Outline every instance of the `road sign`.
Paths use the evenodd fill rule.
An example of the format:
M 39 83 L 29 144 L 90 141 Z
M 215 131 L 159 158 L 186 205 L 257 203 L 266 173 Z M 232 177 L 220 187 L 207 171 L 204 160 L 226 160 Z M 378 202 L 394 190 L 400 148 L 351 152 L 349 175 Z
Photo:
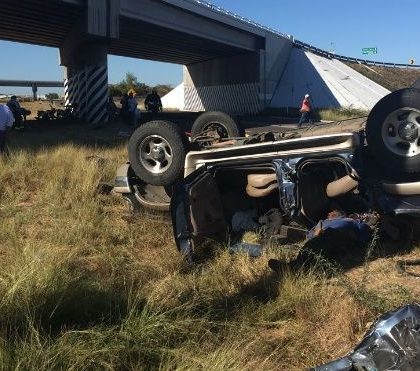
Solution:
M 368 48 L 362 48 L 362 54 L 377 54 L 377 48 L 375 47 L 372 47 Z
M 415 64 L 415 60 L 414 59 L 410 59 L 409 62 L 410 65 L 414 65 Z

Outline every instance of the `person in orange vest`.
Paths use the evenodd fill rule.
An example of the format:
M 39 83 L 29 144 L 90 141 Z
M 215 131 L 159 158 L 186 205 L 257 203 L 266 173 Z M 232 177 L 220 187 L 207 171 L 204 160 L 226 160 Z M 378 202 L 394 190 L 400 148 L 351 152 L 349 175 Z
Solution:
M 310 101 L 310 96 L 309 94 L 305 94 L 300 110 L 301 114 L 301 117 L 298 124 L 298 128 L 300 128 L 301 127 L 303 123 L 309 122 L 310 116 L 312 109 L 312 105 Z

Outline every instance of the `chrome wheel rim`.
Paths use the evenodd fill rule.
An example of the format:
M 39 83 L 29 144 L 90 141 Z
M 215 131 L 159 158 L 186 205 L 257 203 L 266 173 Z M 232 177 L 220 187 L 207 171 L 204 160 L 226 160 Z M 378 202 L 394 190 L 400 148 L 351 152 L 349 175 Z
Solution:
M 166 139 L 161 136 L 157 135 L 151 135 L 143 139 L 139 147 L 140 151 L 140 161 L 144 168 L 148 171 L 153 174 L 161 174 L 165 172 L 171 166 L 173 159 L 173 154 L 172 149 L 169 143 Z
M 387 116 L 382 127 L 382 139 L 386 147 L 394 154 L 404 157 L 413 157 L 420 154 L 420 111 L 417 109 L 409 107 L 404 107 L 394 111 Z

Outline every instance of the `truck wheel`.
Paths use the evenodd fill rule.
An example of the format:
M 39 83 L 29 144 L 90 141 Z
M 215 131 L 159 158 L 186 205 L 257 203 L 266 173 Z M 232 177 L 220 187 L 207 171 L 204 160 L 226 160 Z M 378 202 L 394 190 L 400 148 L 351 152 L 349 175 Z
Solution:
M 198 136 L 203 134 L 211 136 L 216 136 L 219 138 L 237 137 L 241 136 L 241 131 L 234 119 L 226 113 L 213 111 L 208 111 L 210 112 L 205 112 L 198 117 L 193 124 L 191 132 L 191 135 L 193 139 Z
M 371 152 L 379 163 L 386 169 L 390 169 L 394 174 L 398 173 L 403 174 L 420 172 L 420 89 L 409 88 L 396 91 L 382 98 L 373 108 L 368 117 L 366 127 L 366 133 L 368 145 Z
M 128 154 L 131 165 L 135 173 L 140 179 L 146 183 L 154 185 L 170 185 L 183 176 L 185 155 L 186 155 L 186 140 L 173 123 L 166 121 L 151 121 L 142 125 L 135 130 L 130 139 L 128 145 Z

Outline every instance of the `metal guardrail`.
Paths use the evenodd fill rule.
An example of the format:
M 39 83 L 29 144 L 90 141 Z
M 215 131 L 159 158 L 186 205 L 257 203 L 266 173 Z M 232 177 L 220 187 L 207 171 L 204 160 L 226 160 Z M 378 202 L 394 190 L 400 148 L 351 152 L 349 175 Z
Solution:
M 225 15 L 232 17 L 247 24 L 266 31 L 292 40 L 295 46 L 329 58 L 333 58 L 341 61 L 352 62 L 362 64 L 377 66 L 400 68 L 420 68 L 420 65 L 385 62 L 376 61 L 350 57 L 340 55 L 326 51 L 295 39 L 290 35 L 282 33 L 274 29 L 267 27 L 249 19 L 241 16 L 233 12 L 226 10 L 207 1 L 203 0 L 186 0 L 219 13 Z
M 291 35 L 285 34 L 278 31 L 269 27 L 263 25 L 252 20 L 239 15 L 235 13 L 222 8 L 204 0 L 186 0 L 212 10 L 221 14 L 229 16 L 235 19 L 243 22 L 247 24 L 266 31 L 273 33 L 286 38 L 291 39 L 292 37 Z

